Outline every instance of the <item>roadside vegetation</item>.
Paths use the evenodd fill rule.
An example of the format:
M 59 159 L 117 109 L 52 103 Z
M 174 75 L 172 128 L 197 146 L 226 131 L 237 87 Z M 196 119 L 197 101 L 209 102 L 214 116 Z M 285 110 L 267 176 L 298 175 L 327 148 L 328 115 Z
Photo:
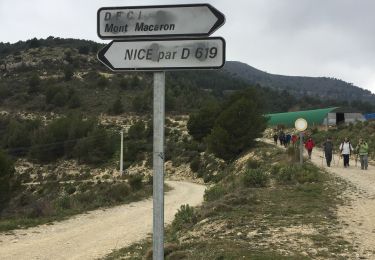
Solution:
M 88 174 L 85 179 L 81 179 L 81 175 L 78 180 L 62 181 L 55 176 L 49 175 L 46 181 L 39 183 L 27 185 L 20 185 L 7 190 L 6 197 L 2 197 L 2 202 L 0 214 L 0 231 L 5 231 L 17 228 L 23 228 L 51 222 L 57 220 L 61 220 L 73 215 L 100 208 L 109 207 L 140 200 L 148 197 L 152 195 L 152 179 L 147 180 L 141 175 L 133 175 L 115 179 L 107 175 L 108 179 L 104 176 L 103 180 L 95 180 Z M 15 179 L 16 182 L 21 183 L 20 177 Z M 4 202 L 4 198 L 9 198 L 5 201 Z
M 118 164 L 119 140 L 116 128 L 103 126 L 94 118 L 85 118 L 81 115 L 58 116 L 50 120 L 34 119 L 28 119 L 12 116 L 0 116 L 0 138 L 1 142 L 0 159 L 0 231 L 4 231 L 47 223 L 87 211 L 104 207 L 109 207 L 140 200 L 152 195 L 152 178 L 140 171 L 132 174 L 119 175 L 116 169 Z M 133 138 L 136 133 L 144 136 L 142 132 L 137 132 L 140 124 L 135 124 L 130 127 L 129 139 Z
M 308 163 L 301 167 L 293 162 L 294 158 L 278 148 L 266 144 L 258 143 L 254 149 L 229 165 L 222 177 L 213 181 L 205 193 L 203 206 L 196 208 L 192 208 L 188 205 L 183 205 L 177 213 L 173 222 L 166 231 L 166 242 L 165 249 L 166 259 L 271 259 L 350 258 L 355 249 L 339 235 L 340 231 L 336 214 L 336 207 L 342 203 L 342 192 L 346 185 L 327 173 Z M 105 259 L 116 259 L 125 256 L 135 259 L 151 259 L 152 242 L 148 239 L 126 248 L 115 251 Z

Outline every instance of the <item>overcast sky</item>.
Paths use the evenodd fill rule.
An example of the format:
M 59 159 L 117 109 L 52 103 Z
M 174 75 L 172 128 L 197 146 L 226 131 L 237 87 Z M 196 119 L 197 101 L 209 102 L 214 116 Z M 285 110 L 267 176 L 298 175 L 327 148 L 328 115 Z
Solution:
M 338 78 L 375 92 L 375 0 L 238 0 L 234 1 L 222 0 L 207 0 L 202 3 L 209 3 L 226 15 L 226 23 L 213 35 L 225 37 L 227 44 L 227 60 L 241 61 L 259 69 L 275 74 L 307 76 L 324 76 Z M 26 40 L 34 37 L 45 38 L 49 36 L 88 39 L 101 42 L 96 33 L 96 13 L 98 8 L 106 6 L 119 6 L 198 3 L 190 0 L 176 1 L 128 0 L 124 1 L 114 0 L 0 0 L 0 41 L 13 43 L 19 40 Z

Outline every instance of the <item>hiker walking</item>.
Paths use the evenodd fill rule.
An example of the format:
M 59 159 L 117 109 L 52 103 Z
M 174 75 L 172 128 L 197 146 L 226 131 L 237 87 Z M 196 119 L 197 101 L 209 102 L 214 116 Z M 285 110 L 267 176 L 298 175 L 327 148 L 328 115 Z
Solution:
M 295 147 L 298 139 L 298 136 L 295 134 L 293 134 L 291 138 L 291 139 L 293 146 L 294 147 Z
M 285 147 L 289 146 L 291 140 L 291 136 L 288 132 L 285 137 Z
M 367 142 L 361 138 L 359 139 L 359 143 L 356 147 L 356 149 L 355 149 L 360 158 L 361 168 L 363 170 L 367 170 L 368 166 L 368 146 Z
M 285 134 L 282 130 L 279 134 L 279 137 L 280 145 L 284 145 L 285 138 Z
M 278 137 L 279 136 L 275 133 L 273 136 L 273 138 L 275 145 L 277 145 Z
M 311 137 L 309 137 L 309 138 L 305 143 L 305 147 L 308 153 L 308 156 L 310 160 L 311 158 L 312 151 L 315 146 L 315 144 Z
M 349 167 L 349 161 L 350 155 L 353 150 L 353 148 L 348 138 L 346 136 L 344 140 L 340 145 L 340 148 L 341 154 L 343 158 L 344 168 Z
M 330 167 L 332 159 L 333 145 L 332 141 L 330 137 L 329 136 L 323 144 L 323 149 L 326 160 L 327 166 Z

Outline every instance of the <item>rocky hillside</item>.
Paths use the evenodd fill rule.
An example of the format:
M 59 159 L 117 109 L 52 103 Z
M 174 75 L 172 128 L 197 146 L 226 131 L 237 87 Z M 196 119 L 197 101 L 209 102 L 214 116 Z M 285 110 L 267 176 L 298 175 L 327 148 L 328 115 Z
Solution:
M 66 39 L 51 36 L 46 39 L 33 39 L 12 44 L 0 42 L 0 109 L 7 111 L 51 112 L 58 113 L 81 112 L 94 115 L 105 114 L 117 115 L 126 112 L 135 112 L 140 114 L 151 113 L 152 107 L 152 72 L 128 72 L 116 73 L 112 72 L 97 60 L 96 53 L 103 45 L 88 40 Z M 292 110 L 317 108 L 331 106 L 350 106 L 361 112 L 373 112 L 375 108 L 374 95 L 369 92 L 339 80 L 323 78 L 293 77 L 274 75 L 260 71 L 240 62 L 227 62 L 224 70 L 184 71 L 177 71 L 167 72 L 166 81 L 166 110 L 173 113 L 186 114 L 196 110 L 209 101 L 219 101 L 224 99 L 234 92 L 248 87 L 255 86 L 262 96 L 265 113 L 280 112 Z M 305 95 L 315 96 L 315 98 L 299 98 Z M 259 84 L 264 88 L 258 88 L 255 84 Z M 280 98 L 274 100 L 275 95 Z

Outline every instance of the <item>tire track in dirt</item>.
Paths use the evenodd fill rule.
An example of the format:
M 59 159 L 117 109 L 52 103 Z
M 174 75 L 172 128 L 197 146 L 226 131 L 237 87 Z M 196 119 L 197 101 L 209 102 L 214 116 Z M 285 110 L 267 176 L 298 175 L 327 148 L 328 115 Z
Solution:
M 52 225 L 44 225 L 26 229 L 16 230 L 10 234 L 0 234 L 0 259 L 52 259 L 56 260 L 61 259 L 93 259 L 107 255 L 114 249 L 122 248 L 142 239 L 152 232 L 152 199 L 145 200 L 102 210 L 97 210 L 75 216 L 65 221 L 60 222 L 56 222 Z M 171 223 L 175 214 L 182 204 L 188 204 L 191 206 L 198 206 L 203 200 L 203 195 L 206 187 L 202 185 L 186 182 L 167 181 L 166 183 L 174 189 L 165 194 L 165 224 Z

